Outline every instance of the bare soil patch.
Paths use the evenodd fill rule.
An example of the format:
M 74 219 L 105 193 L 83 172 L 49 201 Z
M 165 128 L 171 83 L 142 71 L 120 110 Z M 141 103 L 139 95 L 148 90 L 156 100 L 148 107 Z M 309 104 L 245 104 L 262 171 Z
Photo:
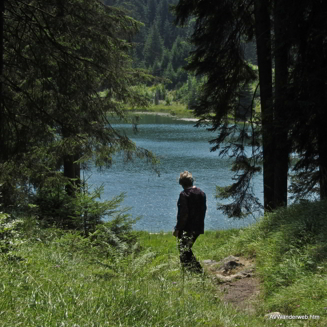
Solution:
M 217 285 L 221 296 L 224 302 L 229 303 L 243 310 L 253 313 L 255 312 L 254 304 L 258 297 L 259 293 L 259 280 L 255 275 L 255 264 L 254 260 L 241 257 L 230 256 L 218 262 L 213 260 L 204 260 L 204 265 L 205 269 Z

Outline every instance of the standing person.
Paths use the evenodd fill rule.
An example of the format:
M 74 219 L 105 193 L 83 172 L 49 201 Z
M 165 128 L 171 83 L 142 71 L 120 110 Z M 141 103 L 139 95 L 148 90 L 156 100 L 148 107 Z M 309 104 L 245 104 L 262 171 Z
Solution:
M 177 205 L 178 206 L 177 221 L 173 235 L 178 238 L 179 242 L 180 261 L 183 267 L 195 272 L 202 273 L 203 270 L 200 264 L 195 257 L 192 251 L 192 247 L 199 235 L 204 233 L 204 222 L 206 210 L 206 195 L 202 190 L 193 185 L 194 180 L 191 173 L 185 170 L 184 172 L 180 173 L 179 184 L 183 187 L 183 191 L 180 193 Z

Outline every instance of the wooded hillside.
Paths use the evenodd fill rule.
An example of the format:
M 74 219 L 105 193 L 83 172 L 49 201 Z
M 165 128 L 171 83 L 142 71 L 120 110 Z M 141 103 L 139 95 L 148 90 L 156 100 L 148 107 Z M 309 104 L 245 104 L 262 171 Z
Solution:
M 132 54 L 133 62 L 135 67 L 147 69 L 152 75 L 162 78 L 166 80 L 159 80 L 167 90 L 175 90 L 173 99 L 188 105 L 190 107 L 195 100 L 199 91 L 199 88 L 203 81 L 203 78 L 199 76 L 195 79 L 195 75 L 184 70 L 183 67 L 187 65 L 187 59 L 194 47 L 189 41 L 194 29 L 195 20 L 190 20 L 184 27 L 178 27 L 174 24 L 175 18 L 173 7 L 179 2 L 176 0 L 138 0 L 134 1 L 114 0 L 106 0 L 105 4 L 122 8 L 128 11 L 131 16 L 144 24 L 133 40 L 135 47 Z M 256 64 L 256 52 L 254 43 L 244 43 L 245 56 L 251 63 Z M 158 89 L 157 95 L 160 100 L 167 100 L 165 92 L 162 87 Z M 158 84 L 158 80 L 154 83 Z

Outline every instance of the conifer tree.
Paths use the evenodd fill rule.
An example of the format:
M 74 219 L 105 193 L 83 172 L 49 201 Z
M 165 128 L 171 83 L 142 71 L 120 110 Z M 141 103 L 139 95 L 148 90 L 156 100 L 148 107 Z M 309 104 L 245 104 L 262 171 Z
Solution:
M 171 22 L 172 22 L 172 16 L 169 10 L 169 5 L 167 0 L 161 0 L 159 3 L 158 7 L 157 5 L 156 15 L 156 19 L 159 29 L 160 34 L 163 36 L 165 32 L 165 29 L 164 31 L 166 21 Z
M 6 149 L 5 134 L 6 136 L 5 129 L 6 124 L 5 119 L 4 103 L 3 82 L 4 60 L 4 17 L 5 1 L 2 1 L 0 5 L 0 164 L 3 162 L 7 159 Z
M 171 55 L 170 51 L 166 48 L 165 47 L 163 54 L 161 65 L 162 70 L 164 71 L 167 67 L 169 63 L 170 61 L 171 63 Z
M 156 59 L 152 68 L 152 74 L 155 76 L 160 77 L 162 74 L 162 70 L 161 66 L 160 61 Z
M 170 23 L 168 19 L 166 19 L 164 25 L 163 31 L 164 45 L 165 47 L 170 49 L 172 45 L 172 38 L 173 26 L 171 22 Z
M 258 145 L 256 138 L 251 136 L 251 132 L 258 133 L 247 128 L 240 132 L 236 119 L 233 125 L 228 120 L 228 115 L 234 115 L 243 111 L 240 97 L 244 92 L 248 84 L 256 79 L 256 74 L 245 60 L 242 40 L 253 37 L 253 27 L 252 12 L 245 10 L 250 7 L 250 1 L 209 1 L 193 2 L 185 0 L 180 0 L 175 8 L 177 15 L 177 23 L 186 24 L 190 16 L 196 17 L 195 26 L 191 39 L 195 48 L 185 69 L 195 72 L 197 76 L 206 76 L 206 82 L 202 89 L 199 98 L 192 107 L 200 119 L 198 124 L 212 122 L 209 130 L 217 132 L 217 137 L 210 142 L 212 146 L 211 151 L 220 150 L 220 155 L 230 156 L 234 158 L 233 170 L 236 176 L 234 184 L 223 188 L 218 188 L 219 197 L 223 199 L 232 199 L 231 203 L 218 205 L 229 217 L 241 217 L 256 210 L 261 207 L 260 201 L 249 192 L 251 179 L 260 169 L 257 164 L 261 154 L 257 153 Z M 252 140 L 253 155 L 248 159 L 244 143 Z M 226 142 L 232 136 L 233 142 Z M 252 108 L 248 108 L 250 113 Z
M 292 19 L 292 24 L 288 25 L 290 38 L 294 42 L 291 50 L 292 66 L 287 92 L 287 99 L 295 99 L 291 103 L 287 101 L 287 107 L 292 124 L 290 138 L 293 142 L 292 149 L 297 154 L 298 160 L 294 167 L 295 175 L 291 186 L 296 198 L 311 197 L 314 192 L 322 199 L 327 198 L 327 142 L 325 130 L 327 95 L 326 87 L 327 79 L 327 61 L 325 37 L 327 30 L 327 5 L 325 1 L 314 1 L 305 0 L 298 2 L 288 12 Z
M 144 51 L 144 58 L 149 65 L 152 66 L 156 60 L 161 61 L 164 50 L 163 42 L 156 24 L 153 24 L 150 31 L 145 44 Z
M 156 17 L 157 5 L 157 1 L 155 0 L 148 0 L 147 7 L 147 21 L 150 27 L 152 25 Z
M 172 83 L 171 82 L 168 86 L 167 85 L 168 89 L 173 89 L 176 84 L 176 72 L 175 72 L 171 62 L 170 61 L 165 71 L 164 72 L 163 77 L 164 77 L 170 80 Z
M 127 41 L 136 31 L 139 24 L 120 10 L 108 7 L 97 0 L 69 0 L 65 1 L 51 0 L 47 1 L 37 0 L 31 3 L 14 0 L 6 3 L 4 18 L 4 56 L 2 114 L 5 120 L 0 121 L 0 129 L 6 128 L 5 140 L 8 156 L 1 158 L 0 167 L 1 186 L 12 191 L 5 193 L 13 196 L 14 190 L 28 191 L 28 185 L 33 185 L 35 189 L 44 187 L 56 178 L 73 182 L 78 175 L 78 163 L 94 161 L 96 165 L 109 166 L 113 155 L 116 151 L 124 150 L 128 153 L 136 152 L 142 156 L 150 153 L 137 148 L 126 136 L 120 134 L 112 127 L 108 118 L 113 116 L 124 119 L 121 103 L 129 101 L 145 105 L 145 99 L 133 91 L 132 85 L 138 82 L 139 73 L 132 69 L 128 52 L 131 46 Z M 67 179 L 62 178 L 61 170 L 64 166 Z M 16 203 L 13 197 L 7 204 Z
M 171 52 L 171 56 L 172 64 L 175 70 L 186 65 L 187 64 L 186 59 L 189 55 L 191 49 L 191 45 L 181 37 L 177 36 L 172 47 Z
M 327 198 L 327 141 L 322 123 L 326 115 L 326 65 L 327 59 L 324 38 L 327 29 L 326 21 L 327 5 L 325 1 L 295 1 L 267 0 L 243 1 L 209 1 L 194 2 L 186 0 L 180 0 L 176 8 L 178 19 L 183 25 L 191 16 L 196 17 L 195 30 L 191 38 L 196 48 L 192 53 L 191 62 L 186 68 L 208 78 L 199 99 L 193 107 L 200 120 L 209 120 L 213 124 L 210 130 L 219 132 L 217 138 L 211 142 L 216 145 L 211 150 L 220 149 L 221 156 L 230 154 L 236 159 L 233 169 L 236 173 L 235 182 L 230 186 L 217 189 L 222 199 L 233 197 L 234 202 L 219 206 L 230 216 L 242 216 L 244 212 L 251 212 L 259 203 L 249 192 L 252 175 L 261 170 L 258 162 L 263 158 L 264 209 L 268 211 L 287 204 L 287 187 L 289 167 L 289 156 L 292 151 L 296 151 L 299 159 L 295 167 L 296 174 L 292 190 L 300 196 L 319 189 L 321 199 Z M 244 53 L 244 41 L 253 41 L 255 36 L 260 86 L 261 110 L 261 117 L 250 130 L 246 127 L 240 132 L 236 125 L 231 126 L 226 119 L 229 112 L 237 118 L 242 111 L 242 98 L 249 88 L 248 83 L 256 78 L 255 73 L 245 60 Z M 249 143 L 255 151 L 249 158 L 244 149 Z M 233 134 L 233 143 L 227 143 L 227 138 Z M 251 117 L 255 117 L 250 105 Z M 262 139 L 262 153 L 259 146 Z

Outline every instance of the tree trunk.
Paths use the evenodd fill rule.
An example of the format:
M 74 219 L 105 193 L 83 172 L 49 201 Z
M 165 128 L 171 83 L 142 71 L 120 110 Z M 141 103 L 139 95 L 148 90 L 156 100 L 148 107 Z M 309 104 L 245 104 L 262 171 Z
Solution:
M 79 159 L 79 155 L 75 154 L 66 154 L 63 159 L 64 163 L 64 176 L 68 178 L 70 182 L 66 187 L 66 191 L 68 195 L 73 196 L 75 195 L 76 191 L 80 184 L 80 164 L 75 162 Z M 63 133 L 62 137 L 65 138 L 69 137 L 69 133 L 63 128 Z
M 319 160 L 319 173 L 320 193 L 320 199 L 323 200 L 323 199 L 327 199 L 327 141 L 325 133 L 321 129 L 319 132 L 318 146 Z M 322 128 L 325 129 L 325 126 Z
M 66 191 L 70 196 L 74 196 L 75 193 L 80 184 L 80 164 L 74 162 L 79 159 L 77 155 L 66 155 L 64 158 L 64 176 L 70 179 L 70 183 L 66 187 Z
M 327 117 L 326 102 L 326 98 L 325 94 L 326 90 L 326 81 L 325 72 L 327 67 L 326 60 L 324 57 L 324 36 L 318 36 L 316 40 L 314 55 L 315 59 L 314 60 L 316 75 L 313 84 L 314 95 L 313 97 L 316 101 L 316 111 L 317 109 L 316 122 L 315 126 L 318 130 L 318 139 L 319 173 L 320 195 L 320 199 L 327 199 L 327 148 L 326 125 Z
M 2 0 L 0 6 L 0 163 L 2 163 L 7 160 L 7 154 L 5 140 L 5 133 L 4 131 L 5 125 L 4 104 L 2 78 L 3 74 L 4 60 L 3 55 L 4 57 L 4 16 L 5 0 Z
M 8 149 L 6 139 L 6 122 L 4 104 L 3 84 L 2 79 L 4 71 L 4 16 L 5 0 L 0 2 L 0 167 L 3 169 L 1 166 L 4 163 L 8 160 Z M 0 180 L 0 203 L 3 205 L 2 210 L 8 207 L 12 204 L 11 197 L 12 193 L 11 190 L 11 186 L 7 183 L 3 183 L 2 184 Z
M 75 153 L 65 155 L 63 159 L 64 163 L 64 176 L 70 180 L 70 183 L 66 185 L 66 190 L 67 194 L 71 196 L 75 196 L 76 191 L 80 184 L 80 164 L 75 163 L 80 157 Z M 65 13 L 65 6 L 64 8 L 65 0 L 56 0 L 57 8 L 57 18 L 64 17 Z M 67 131 L 67 129 L 63 127 L 62 133 L 62 137 L 65 138 L 69 137 L 71 132 Z
M 275 95 L 274 118 L 275 152 L 274 175 L 274 196 L 275 206 L 287 206 L 288 171 L 289 155 L 288 133 L 289 125 L 287 114 L 287 109 L 285 105 L 287 100 L 286 95 L 286 89 L 288 81 L 288 53 L 289 49 L 287 33 L 287 6 L 284 1 L 278 0 L 274 0 L 274 14 L 275 50 Z
M 257 47 L 257 52 L 259 72 L 260 91 L 261 101 L 262 125 L 263 153 L 263 172 L 264 194 L 264 205 L 265 211 L 270 211 L 275 208 L 274 197 L 274 155 L 275 149 L 273 133 L 273 117 L 272 88 L 272 70 L 271 37 L 271 27 L 269 11 L 269 0 L 255 0 L 254 3 L 255 25 L 255 31 Z

